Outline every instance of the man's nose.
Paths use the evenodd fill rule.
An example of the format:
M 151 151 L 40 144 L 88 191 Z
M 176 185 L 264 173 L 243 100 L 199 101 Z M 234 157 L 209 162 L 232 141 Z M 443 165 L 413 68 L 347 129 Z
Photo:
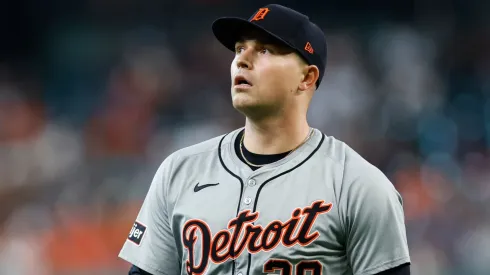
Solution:
M 248 50 L 244 50 L 240 55 L 237 60 L 237 67 L 240 69 L 252 69 L 251 54 L 252 53 Z

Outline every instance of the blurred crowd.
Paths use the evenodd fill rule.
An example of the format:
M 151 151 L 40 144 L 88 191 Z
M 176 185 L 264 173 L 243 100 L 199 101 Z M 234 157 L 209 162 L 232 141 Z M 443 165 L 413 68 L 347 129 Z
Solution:
M 215 10 L 220 1 L 195 1 L 196 11 L 166 10 L 163 24 L 89 22 L 72 20 L 43 32 L 35 62 L 15 61 L 0 62 L 0 274 L 28 275 L 125 274 L 128 264 L 116 258 L 128 233 L 158 165 L 173 151 L 230 131 L 243 125 L 245 119 L 231 107 L 229 67 L 233 55 L 215 41 L 210 29 L 210 16 L 224 15 Z M 345 142 L 386 173 L 403 196 L 413 274 L 430 275 L 490 275 L 490 105 L 490 25 L 467 19 L 460 23 L 451 12 L 432 21 L 419 14 L 418 20 L 366 20 L 323 15 L 322 9 L 307 6 L 302 9 L 325 30 L 329 47 L 326 77 L 316 93 L 309 112 L 309 122 L 314 127 Z M 247 16 L 258 6 L 252 1 L 238 10 L 230 8 L 236 15 Z M 101 1 L 95 9 L 104 17 L 106 9 L 117 2 Z

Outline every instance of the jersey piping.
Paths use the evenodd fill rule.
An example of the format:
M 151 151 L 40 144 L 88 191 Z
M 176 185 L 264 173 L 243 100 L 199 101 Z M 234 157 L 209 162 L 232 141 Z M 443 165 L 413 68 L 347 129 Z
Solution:
M 257 192 L 256 199 L 254 203 L 253 212 L 256 212 L 257 203 L 261 190 L 265 185 L 273 180 L 278 178 L 288 173 L 293 171 L 305 163 L 317 152 L 324 142 L 325 136 L 324 134 L 320 132 L 321 138 L 318 144 L 308 156 L 303 160 L 297 164 L 293 167 L 281 173 L 270 178 L 263 183 L 262 183 Z M 223 160 L 222 153 L 222 146 L 223 140 L 230 134 L 226 134 L 228 135 L 223 136 L 219 143 L 218 150 L 218 154 L 220 162 L 224 169 L 228 173 L 239 181 L 241 186 L 240 194 L 237 206 L 236 216 L 238 216 L 239 211 L 240 207 L 240 203 L 242 199 L 244 186 L 243 179 L 242 181 L 241 177 L 234 173 L 228 168 Z M 248 258 L 247 275 L 250 275 L 251 261 L 251 254 L 249 253 Z M 232 275 L 234 275 L 236 267 L 235 260 L 232 260 Z M 234 139 L 233 137 L 230 143 L 233 149 L 234 145 Z M 236 154 L 232 148 L 232 154 Z M 281 162 L 285 159 L 278 161 Z

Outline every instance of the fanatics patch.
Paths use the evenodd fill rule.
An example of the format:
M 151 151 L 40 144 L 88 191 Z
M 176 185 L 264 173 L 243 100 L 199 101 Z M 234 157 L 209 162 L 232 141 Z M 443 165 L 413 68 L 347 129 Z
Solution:
M 139 222 L 135 221 L 127 239 L 139 246 L 143 238 L 146 231 L 146 226 Z

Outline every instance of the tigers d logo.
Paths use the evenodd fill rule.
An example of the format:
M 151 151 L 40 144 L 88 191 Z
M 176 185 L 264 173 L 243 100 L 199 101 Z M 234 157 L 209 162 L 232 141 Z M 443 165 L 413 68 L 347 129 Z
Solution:
M 252 18 L 250 21 L 256 21 L 263 20 L 269 11 L 270 11 L 269 8 L 260 8 Z

